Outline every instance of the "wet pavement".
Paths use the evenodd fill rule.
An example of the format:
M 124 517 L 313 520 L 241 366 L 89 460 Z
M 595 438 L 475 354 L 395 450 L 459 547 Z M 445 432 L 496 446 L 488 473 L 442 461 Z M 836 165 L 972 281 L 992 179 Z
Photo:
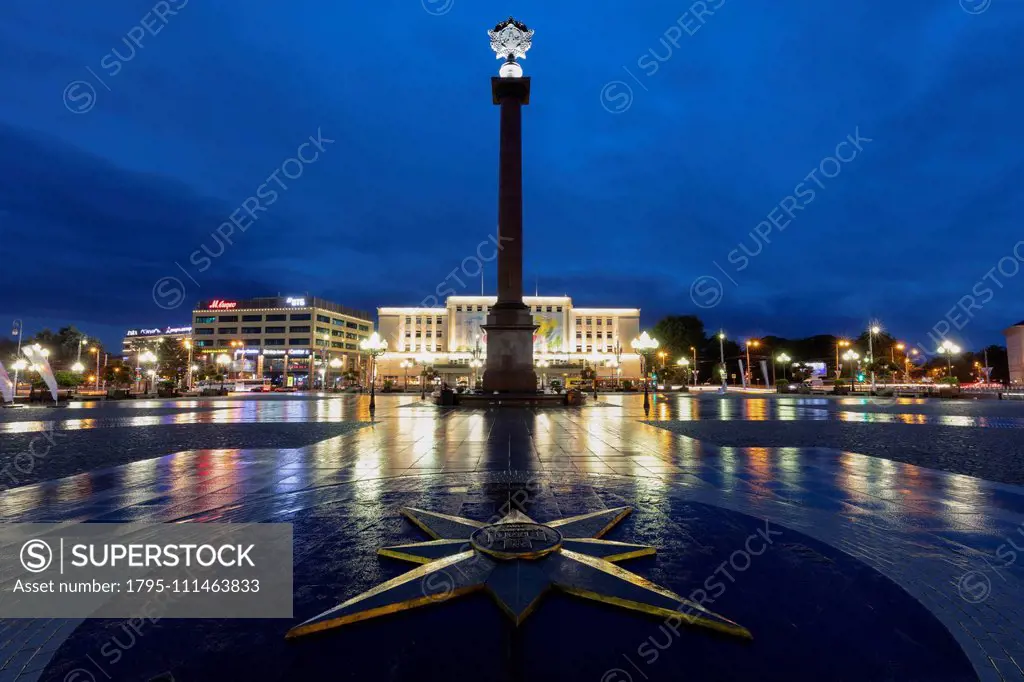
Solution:
M 1024 547 L 1024 488 L 940 470 L 1003 465 L 989 477 L 1015 481 L 1024 404 L 773 397 L 704 395 L 660 398 L 646 421 L 639 396 L 607 396 L 584 409 L 442 410 L 410 396 L 381 396 L 371 424 L 365 396 L 162 401 L 4 412 L 0 418 L 0 447 L 11 466 L 27 438 L 51 432 L 51 454 L 34 459 L 31 472 L 6 471 L 20 480 L 0 497 L 0 514 L 5 521 L 233 521 L 295 523 L 295 621 L 161 621 L 113 662 L 100 652 L 124 624 L 113 621 L 4 621 L 0 626 L 0 680 L 64 680 L 83 665 L 95 679 L 147 679 L 168 670 L 178 679 L 320 679 L 328 670 L 341 679 L 441 679 L 488 664 L 487 679 L 671 680 L 688 670 L 689 679 L 1024 679 L 1024 558 L 1006 547 Z M 516 630 L 483 599 L 447 604 L 353 626 L 308 643 L 284 644 L 289 627 L 407 569 L 375 554 L 378 547 L 426 539 L 397 513 L 403 504 L 487 521 L 518 489 L 533 490 L 524 510 L 540 522 L 625 504 L 635 511 L 608 539 L 656 545 L 658 555 L 635 560 L 627 568 L 686 596 L 724 568 L 731 571 L 712 607 L 751 630 L 755 641 L 747 648 L 684 629 L 668 643 L 658 621 L 556 597 Z M 759 528 L 781 532 L 771 548 L 737 567 L 737 554 Z M 67 461 L 77 460 L 85 473 L 67 476 Z

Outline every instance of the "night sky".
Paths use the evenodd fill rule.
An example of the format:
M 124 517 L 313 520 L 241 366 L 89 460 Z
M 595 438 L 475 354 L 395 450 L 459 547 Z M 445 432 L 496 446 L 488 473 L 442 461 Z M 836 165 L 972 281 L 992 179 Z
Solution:
M 918 0 L 853 2 L 707 0 L 690 11 L 686 2 L 559 3 L 534 0 L 504 3 L 457 0 L 235 2 L 184 0 L 83 3 L 64 0 L 5 0 L 0 15 L 0 255 L 0 319 L 25 318 L 27 332 L 73 323 L 115 345 L 127 327 L 187 324 L 196 300 L 310 293 L 357 308 L 417 304 L 440 288 L 478 295 L 473 256 L 496 227 L 498 109 L 491 104 L 489 79 L 498 68 L 485 31 L 512 12 L 537 31 L 523 69 L 533 80 L 532 102 L 524 112 L 526 293 L 570 294 L 577 305 L 638 306 L 647 326 L 663 315 L 694 313 L 732 335 L 854 333 L 876 317 L 896 335 L 920 343 L 940 320 L 952 321 L 950 336 L 969 349 L 1001 340 L 1000 330 L 1022 318 L 1024 241 L 1024 175 L 1021 74 L 1024 3 L 1013 0 Z M 252 222 L 241 207 L 277 170 L 276 200 Z M 220 255 L 221 245 L 210 235 L 234 214 L 243 218 Z M 310 136 L 328 139 L 300 151 L 312 163 L 286 162 Z M 494 293 L 494 263 L 486 271 L 486 293 Z

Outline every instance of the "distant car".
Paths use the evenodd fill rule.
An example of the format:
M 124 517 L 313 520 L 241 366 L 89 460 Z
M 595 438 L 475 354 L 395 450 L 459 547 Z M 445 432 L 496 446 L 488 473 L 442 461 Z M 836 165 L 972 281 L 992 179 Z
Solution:
M 277 386 L 272 388 L 272 392 L 278 392 L 289 393 L 297 391 L 296 387 L 292 386 Z

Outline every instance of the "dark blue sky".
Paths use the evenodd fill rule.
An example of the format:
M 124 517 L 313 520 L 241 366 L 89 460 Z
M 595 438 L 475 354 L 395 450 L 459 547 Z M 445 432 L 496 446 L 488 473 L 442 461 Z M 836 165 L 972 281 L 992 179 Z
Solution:
M 0 14 L 0 231 L 0 318 L 24 317 L 29 330 L 71 322 L 114 343 L 127 327 L 185 324 L 194 300 L 309 292 L 358 308 L 416 304 L 433 292 L 496 227 L 497 110 L 490 102 L 489 78 L 498 70 L 485 31 L 512 12 L 537 31 L 524 71 L 534 79 L 532 103 L 525 111 L 526 281 L 548 294 L 569 293 L 579 305 L 640 306 L 647 325 L 666 313 L 695 313 L 735 335 L 852 333 L 875 316 L 898 336 L 923 341 L 941 319 L 953 321 L 951 336 L 969 348 L 1001 340 L 1000 329 L 1024 317 L 1015 245 L 1024 238 L 1024 178 L 1020 36 L 1024 34 L 1024 3 L 1003 0 L 931 0 L 768 3 L 749 0 L 705 0 L 712 13 L 697 17 L 684 3 L 501 3 L 458 0 L 236 2 L 127 0 L 102 4 L 46 0 L 7 0 Z M 190 254 L 220 248 L 211 236 L 318 129 L 330 143 L 251 225 L 201 273 Z M 175 276 L 185 287 L 183 306 L 167 311 L 154 302 L 154 285 Z M 802 184 L 814 190 L 788 221 L 777 207 Z M 822 162 L 855 132 L 870 140 L 839 150 L 850 162 Z M 458 293 L 479 293 L 479 282 L 458 274 L 467 285 L 452 281 Z M 772 218 L 779 227 L 758 238 L 754 227 Z

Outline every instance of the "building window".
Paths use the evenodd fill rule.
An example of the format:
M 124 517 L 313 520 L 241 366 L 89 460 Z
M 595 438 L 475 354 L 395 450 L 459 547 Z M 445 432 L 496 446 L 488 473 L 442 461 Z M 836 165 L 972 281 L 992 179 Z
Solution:
M 559 313 L 563 312 L 562 306 L 557 306 L 556 308 L 556 312 L 560 312 Z
M 578 326 L 582 326 L 582 319 L 580 318 L 576 318 L 575 321 L 575 325 Z
M 608 326 L 609 325 L 612 325 L 612 318 L 607 318 L 606 322 Z
M 289 333 L 310 333 L 310 327 L 308 326 L 289 326 Z
M 237 334 L 238 327 L 232 327 L 230 328 L 218 328 L 216 333 L 223 335 L 228 335 Z
M 248 347 L 258 348 L 262 345 L 260 339 L 248 339 L 244 340 L 245 346 Z
M 462 312 L 462 307 L 461 305 L 457 305 L 455 309 L 457 313 L 458 312 Z
M 330 323 L 331 320 L 329 316 L 328 316 L 317 314 L 315 319 L 319 322 L 328 323 Z
M 292 321 L 302 321 L 311 320 L 311 314 L 291 314 L 290 319 Z
M 592 318 L 588 317 L 586 319 L 586 324 L 588 325 L 592 325 L 593 323 Z
M 264 346 L 285 346 L 285 339 L 264 339 Z
M 358 325 L 352 322 L 346 322 L 346 327 L 349 328 L 353 329 L 357 329 Z M 407 323 L 408 323 L 410 318 L 407 318 Z
M 199 347 L 212 347 L 213 345 L 213 341 L 209 340 L 200 340 L 196 342 L 196 346 Z
M 262 315 L 242 315 L 242 322 L 262 322 Z
M 283 326 L 269 326 L 265 328 L 265 333 L 270 334 L 283 334 L 286 332 L 286 328 Z
M 354 350 L 358 347 L 354 344 L 346 343 L 344 347 L 348 350 Z
M 333 325 L 342 326 L 344 325 L 344 321 L 340 319 L 336 318 L 332 318 L 332 323 Z
M 219 316 L 218 321 L 222 323 L 229 322 L 238 322 L 238 315 L 232 316 Z
M 333 337 L 344 337 L 345 333 L 341 331 L 335 330 L 334 329 L 331 333 L 332 338 Z
M 270 322 L 273 321 L 286 321 L 287 316 L 283 314 L 268 314 L 266 317 L 266 321 Z
M 262 328 L 260 327 L 241 327 L 241 334 L 262 334 Z
M 321 327 L 317 326 L 315 331 L 319 334 L 325 335 L 329 335 L 330 331 L 328 328 Z
M 196 324 L 211 324 L 216 322 L 216 316 L 198 316 L 194 319 Z
M 437 316 L 436 319 L 436 324 L 439 325 L 443 324 L 443 317 L 439 316 Z
M 310 345 L 310 338 L 289 338 L 289 345 L 296 346 L 306 346 Z
M 361 331 L 367 332 L 370 328 L 366 325 L 358 325 L 358 330 Z
M 346 333 L 346 338 L 351 339 L 357 339 L 359 338 L 357 334 L 351 333 Z M 406 333 L 406 337 L 410 336 L 411 332 L 407 331 Z
M 576 348 L 576 352 L 578 353 L 582 352 L 582 347 L 581 345 L 577 345 Z
M 552 305 L 551 307 L 550 305 L 546 307 L 546 313 L 547 311 L 549 313 L 553 311 Z
M 334 348 L 339 348 L 339 349 L 344 347 L 344 344 L 341 342 L 336 342 L 332 341 L 331 343 L 331 347 Z
M 211 328 L 198 328 L 194 330 L 194 334 L 199 335 L 213 335 L 215 331 Z
M 600 318 L 598 318 L 596 322 L 596 323 L 598 326 L 602 326 L 603 324 L 603 320 Z

